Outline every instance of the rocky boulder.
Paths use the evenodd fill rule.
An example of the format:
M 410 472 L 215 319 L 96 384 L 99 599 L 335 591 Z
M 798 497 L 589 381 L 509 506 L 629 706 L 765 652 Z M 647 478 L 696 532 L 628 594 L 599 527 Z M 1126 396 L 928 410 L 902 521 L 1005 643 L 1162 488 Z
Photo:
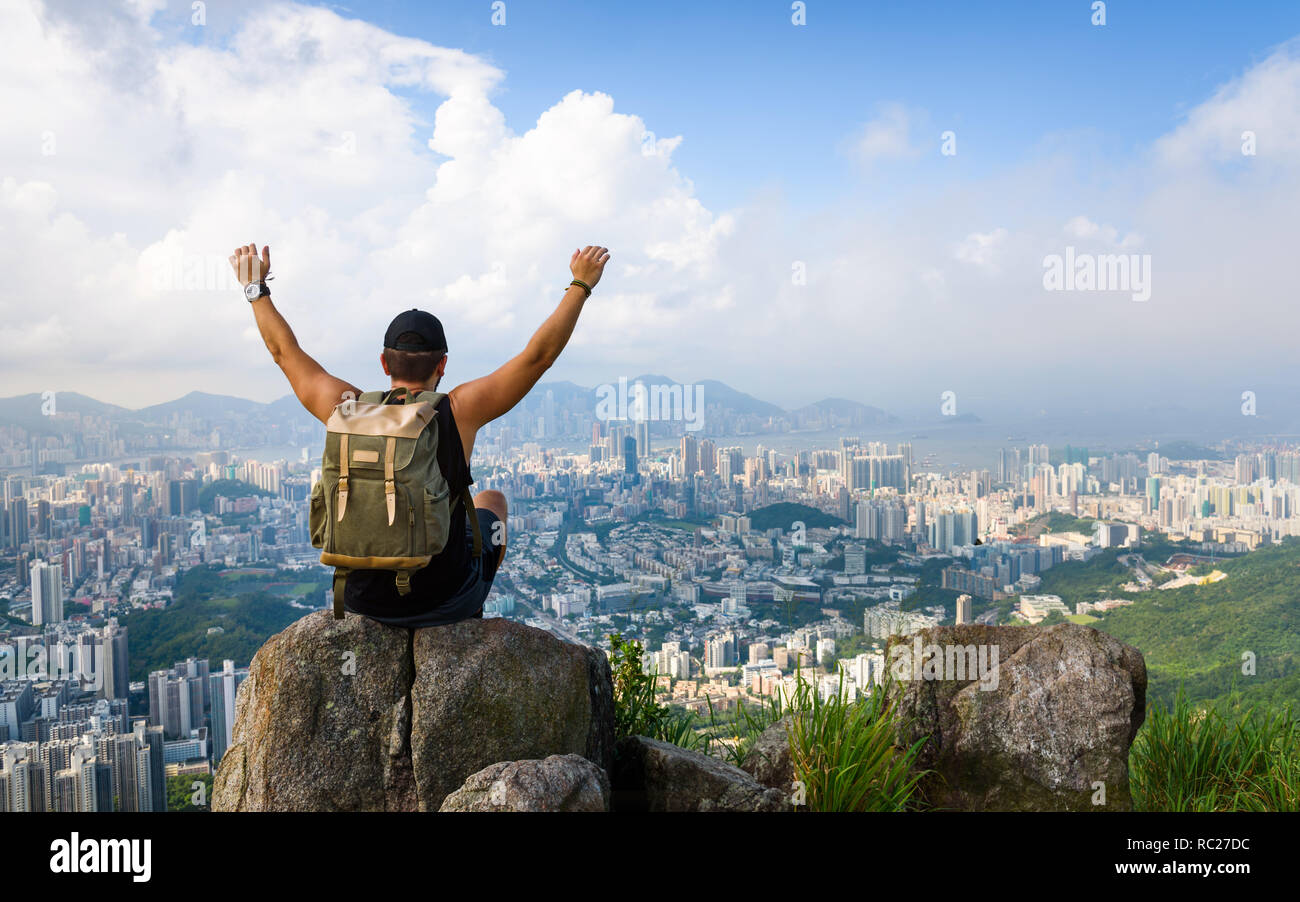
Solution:
M 1128 772 L 1128 751 L 1145 717 L 1146 667 L 1140 651 L 1106 634 L 1084 626 L 1067 623 L 1044 627 L 941 626 L 890 641 L 884 666 L 897 681 L 892 689 L 901 721 L 898 742 L 906 746 L 928 736 L 917 763 L 935 773 L 921 784 L 928 799 L 937 807 L 967 810 L 1128 810 L 1131 806 Z
M 411 744 L 416 783 L 424 810 L 433 810 L 470 775 L 496 762 L 543 758 L 557 754 L 580 754 L 607 771 L 612 763 L 614 715 L 611 672 L 606 654 L 596 648 L 564 642 L 548 632 L 496 617 L 414 631 L 415 680 L 411 688 L 412 705 Z
M 745 758 L 742 768 L 760 783 L 766 786 L 792 792 L 795 775 L 790 749 L 789 732 L 791 717 L 787 715 L 773 723 L 758 736 Z
M 445 812 L 543 812 L 556 811 L 603 812 L 609 809 L 610 783 L 605 771 L 579 755 L 552 755 L 546 759 L 496 763 L 472 775 L 461 787 L 446 797 L 439 809 Z
M 601 651 L 563 641 L 543 631 L 497 617 L 415 630 L 389 627 L 350 613 L 340 622 L 325 610 L 304 617 L 269 640 L 256 654 L 238 694 L 232 744 L 221 761 L 214 784 L 214 811 L 434 811 L 472 775 L 491 764 L 575 754 L 608 771 L 613 753 L 613 698 L 609 664 Z
M 762 785 L 746 772 L 721 760 L 662 741 L 640 736 L 632 736 L 619 741 L 616 751 L 613 780 L 615 811 L 694 812 L 743 812 L 792 810 L 789 793 Z

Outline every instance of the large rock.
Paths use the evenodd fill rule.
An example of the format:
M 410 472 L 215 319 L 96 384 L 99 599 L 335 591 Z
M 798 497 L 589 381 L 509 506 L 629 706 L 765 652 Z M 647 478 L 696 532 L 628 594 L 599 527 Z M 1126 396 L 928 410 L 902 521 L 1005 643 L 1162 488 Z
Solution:
M 792 717 L 788 715 L 773 723 L 759 735 L 750 749 L 741 767 L 763 785 L 790 792 L 794 791 L 795 774 L 790 748 L 789 729 Z
M 439 809 L 444 812 L 543 812 L 554 811 L 603 812 L 609 809 L 610 784 L 606 772 L 580 755 L 552 755 L 546 759 L 496 763 L 472 775 L 460 788 L 447 796 Z
M 412 757 L 422 810 L 434 810 L 472 774 L 496 762 L 544 758 L 554 754 L 580 754 L 607 770 L 611 764 L 614 740 L 612 681 L 607 656 L 597 649 L 561 641 L 549 633 L 500 618 L 467 620 L 449 626 L 417 630 L 414 641 L 416 673 L 412 692 Z
M 216 811 L 359 811 L 414 810 L 417 805 L 409 743 L 410 730 L 409 689 L 413 675 L 409 630 L 391 628 L 355 615 L 336 622 L 329 612 L 318 612 L 301 619 L 267 641 L 252 659 L 248 677 L 239 688 L 232 739 L 216 773 L 212 803 Z
M 746 772 L 721 760 L 662 741 L 640 736 L 622 739 L 617 746 L 613 776 L 614 808 L 620 811 L 661 811 L 676 812 L 741 811 L 745 812 L 791 810 L 789 793 L 763 786 Z
M 549 633 L 499 618 L 414 630 L 391 628 L 351 613 L 339 622 L 324 610 L 303 618 L 269 640 L 255 656 L 238 694 L 232 744 L 221 761 L 215 781 L 212 808 L 219 811 L 437 810 L 447 795 L 489 764 L 569 754 L 581 755 L 607 771 L 613 758 L 612 684 L 607 658 L 598 650 L 561 641 Z
M 965 810 L 1126 810 L 1132 807 L 1128 771 L 1128 750 L 1145 717 L 1146 667 L 1140 651 L 1094 629 L 1068 623 L 1044 627 L 943 626 L 891 641 L 886 653 L 886 667 L 895 675 L 909 672 L 908 662 L 935 660 L 931 647 L 953 664 L 985 651 L 985 676 L 945 666 L 927 675 L 923 668 L 895 684 L 900 744 L 910 745 L 928 735 L 917 764 L 936 772 L 921 785 L 932 805 Z M 1098 805 L 1098 784 L 1104 784 L 1105 805 Z

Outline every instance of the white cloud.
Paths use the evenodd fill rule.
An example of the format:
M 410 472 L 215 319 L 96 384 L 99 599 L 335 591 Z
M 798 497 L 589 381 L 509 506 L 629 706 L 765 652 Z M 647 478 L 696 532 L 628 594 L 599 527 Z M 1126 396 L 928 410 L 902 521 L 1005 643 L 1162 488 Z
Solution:
M 993 270 L 997 268 L 996 262 L 999 250 L 1007 242 L 1008 232 L 1003 228 L 997 228 L 989 232 L 969 234 L 955 249 L 955 259 L 983 268 Z
M 925 116 L 897 102 L 880 104 L 878 115 L 863 126 L 853 142 L 853 150 L 858 159 L 868 164 L 876 161 L 914 157 L 921 153 L 921 148 L 914 138 L 913 131 L 918 125 L 918 120 L 926 120 Z
M 736 210 L 709 210 L 672 158 L 683 137 L 649 138 L 649 124 L 602 92 L 570 91 L 516 133 L 492 101 L 506 74 L 481 58 L 315 9 L 280 3 L 228 23 L 224 40 L 195 43 L 173 40 L 187 4 L 105 10 L 101 3 L 59 10 L 24 1 L 0 5 L 0 80 L 8 103 L 0 140 L 0 259 L 9 280 L 0 300 L 0 394 L 71 388 L 131 406 L 164 400 L 194 388 L 267 398 L 286 393 L 238 292 L 158 286 L 159 270 L 202 280 L 240 242 L 272 244 L 277 302 L 306 348 L 340 376 L 373 385 L 381 330 L 394 312 L 420 305 L 444 319 L 451 345 L 450 383 L 482 374 L 519 349 L 560 298 L 574 246 L 600 241 L 614 257 L 553 377 L 591 383 L 657 370 L 681 379 L 722 378 L 749 392 L 792 405 L 835 393 L 889 406 L 952 388 L 974 395 L 1054 397 L 1061 385 L 1041 373 L 1094 364 L 1100 347 L 1133 379 L 1142 371 L 1176 385 L 1191 381 L 1185 325 L 1213 322 L 1219 372 L 1289 359 L 1293 292 L 1286 270 L 1300 185 L 1300 60 L 1286 47 L 1198 106 L 1141 161 L 1097 179 L 1055 159 L 1031 158 L 992 177 L 906 193 L 902 203 L 865 213 L 847 201 L 798 219 L 769 195 Z M 1067 243 L 1151 253 L 1159 287 L 1148 304 L 1042 292 L 1042 259 Z M 854 150 L 867 162 L 914 158 L 925 115 L 893 103 L 858 133 Z M 1249 127 L 1259 132 L 1259 158 L 1238 160 L 1228 138 Z M 408 98 L 414 89 L 440 99 L 433 122 L 424 121 Z M 997 367 L 971 366 L 991 345 L 1012 350 Z M 791 281 L 796 262 L 807 269 L 807 285 Z
M 1155 148 L 1158 160 L 1167 166 L 1198 167 L 1213 163 L 1244 163 L 1249 160 L 1243 150 L 1245 131 L 1255 134 L 1257 163 L 1266 166 L 1292 166 L 1300 152 L 1300 38 L 1285 44 L 1263 61 L 1218 89 L 1211 98 L 1191 109 L 1181 125 L 1158 142 Z

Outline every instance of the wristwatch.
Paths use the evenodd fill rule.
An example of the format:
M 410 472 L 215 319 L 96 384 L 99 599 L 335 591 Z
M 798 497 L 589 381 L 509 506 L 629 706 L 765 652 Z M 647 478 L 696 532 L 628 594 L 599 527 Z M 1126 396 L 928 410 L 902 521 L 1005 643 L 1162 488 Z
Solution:
M 245 296 L 250 303 L 261 298 L 270 296 L 270 291 L 265 281 L 249 282 L 244 288 Z

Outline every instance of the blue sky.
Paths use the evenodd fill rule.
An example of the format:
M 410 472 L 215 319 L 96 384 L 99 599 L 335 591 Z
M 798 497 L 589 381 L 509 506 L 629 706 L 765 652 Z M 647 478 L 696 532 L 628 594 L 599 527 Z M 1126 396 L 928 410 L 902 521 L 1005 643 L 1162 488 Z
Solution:
M 505 27 L 491 26 L 488 2 L 353 2 L 327 5 L 395 32 L 478 54 L 507 72 L 504 88 L 493 98 L 513 129 L 523 132 L 560 97 L 574 88 L 610 93 L 618 111 L 636 113 L 658 137 L 684 136 L 673 158 L 708 208 L 737 206 L 765 186 L 780 188 L 794 208 L 818 207 L 859 189 L 874 198 L 908 184 L 995 174 L 1064 139 L 1089 142 L 1106 155 L 1121 159 L 1175 126 L 1186 111 L 1300 31 L 1300 2 L 1110 2 L 1104 27 L 1092 26 L 1088 0 L 1040 0 L 1036 2 L 810 2 L 805 27 L 792 27 L 788 2 L 565 2 L 509 0 Z M 926 156 L 920 165 L 890 167 L 887 180 L 867 179 L 843 148 L 858 126 L 891 100 L 928 111 L 935 147 L 944 128 L 958 131 L 958 157 Z M 417 101 L 432 117 L 436 97 Z
M 611 266 L 551 377 L 590 386 L 653 371 L 684 381 L 715 379 L 789 407 L 836 395 L 892 410 L 933 408 L 951 390 L 967 410 L 1057 411 L 1086 405 L 1237 410 L 1242 391 L 1294 385 L 1294 210 L 1300 206 L 1300 3 L 1110 2 L 1098 27 L 1088 0 L 1029 3 L 808 3 L 806 26 L 792 26 L 790 3 L 576 3 L 506 0 L 506 26 L 493 26 L 491 2 L 351 2 L 346 5 L 255 0 L 208 2 L 206 23 L 192 22 L 190 0 L 11 0 L 0 5 L 0 85 L 8 102 L 0 146 L 0 259 L 16 280 L 0 303 L 0 379 L 17 391 L 98 389 L 105 399 L 138 407 L 190 390 L 277 397 L 285 389 L 236 291 L 176 274 L 222 266 L 233 243 L 266 242 L 275 248 L 277 306 L 325 368 L 359 384 L 375 378 L 378 335 L 392 313 L 417 305 L 440 315 L 454 341 L 451 384 L 497 368 L 553 310 L 575 244 L 611 246 Z M 1073 248 L 1085 256 L 1144 255 L 1154 276 L 1146 301 L 1130 291 L 1054 291 L 1043 280 L 1045 262 Z M 58 344 L 70 363 L 54 372 L 40 349 Z M 956 132 L 957 155 L 939 152 L 943 131 Z M 214 337 L 195 346 L 174 339 L 194 332 Z M 1244 133 L 1257 135 L 1258 153 L 1245 153 Z M 660 141 L 650 154 L 641 144 L 646 129 Z

